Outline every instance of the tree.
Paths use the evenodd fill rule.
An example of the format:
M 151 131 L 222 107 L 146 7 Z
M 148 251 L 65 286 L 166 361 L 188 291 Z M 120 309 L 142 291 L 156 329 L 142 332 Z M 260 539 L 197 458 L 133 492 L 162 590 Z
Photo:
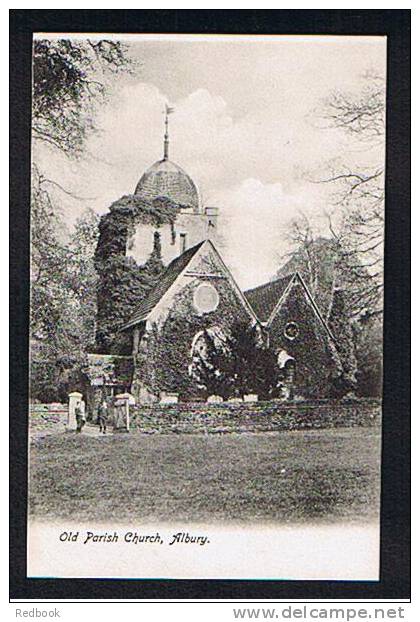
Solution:
M 377 316 L 382 314 L 383 302 L 383 250 L 384 228 L 384 164 L 382 161 L 372 166 L 336 161 L 329 171 L 319 183 L 328 183 L 334 187 L 332 207 L 328 214 L 330 232 L 338 250 L 342 272 L 347 274 L 351 289 L 350 303 L 353 316 Z M 363 145 L 366 152 L 375 156 L 378 149 L 383 159 L 383 151 L 385 127 L 385 84 L 382 77 L 368 72 L 364 77 L 364 85 L 360 93 L 351 93 L 333 92 L 324 103 L 322 117 L 329 128 L 337 129 Z
M 64 399 L 67 390 L 79 377 L 84 352 L 92 344 L 95 327 L 95 311 L 96 277 L 93 260 L 97 234 L 97 218 L 91 210 L 77 222 L 73 233 L 69 238 L 61 218 L 59 202 L 53 199 L 50 191 L 52 187 L 72 196 L 57 180 L 48 179 L 40 168 L 35 147 L 32 172 L 31 229 L 31 396 L 40 400 Z M 34 145 L 44 145 L 71 158 L 81 157 L 88 134 L 95 131 L 94 116 L 98 104 L 107 94 L 107 74 L 130 69 L 123 45 L 113 41 L 87 41 L 36 39 L 33 50 L 33 86 L 32 133 Z
M 220 395 L 224 397 L 230 397 L 232 388 L 232 380 L 230 376 L 226 376 L 227 362 L 229 354 L 225 340 L 223 342 L 217 341 L 209 330 L 204 330 L 199 337 L 199 343 L 196 343 L 193 352 L 193 361 L 190 370 L 191 375 L 196 382 L 198 386 L 206 391 L 207 395 Z
M 98 227 L 99 217 L 92 209 L 87 209 L 77 221 L 70 239 L 68 246 L 71 255 L 71 259 L 67 276 L 69 287 L 77 307 L 78 322 L 80 331 L 79 337 L 82 351 L 88 351 L 94 347 L 96 325 L 98 277 L 95 269 L 94 256 L 98 238 Z
M 257 327 L 241 323 L 236 323 L 222 340 L 220 335 L 215 336 L 209 331 L 203 331 L 202 342 L 194 354 L 193 376 L 196 380 L 197 384 L 205 389 L 208 394 L 218 394 L 225 398 L 252 393 L 258 394 L 261 399 L 268 399 L 275 396 L 278 388 L 279 376 L 279 370 L 275 353 L 265 346 L 262 336 Z
M 307 215 L 302 214 L 291 221 L 285 235 L 287 242 L 292 243 L 292 249 L 287 255 L 287 260 L 277 272 L 276 278 L 283 277 L 296 272 L 300 273 L 315 299 L 323 315 L 327 318 L 330 310 L 333 290 L 336 284 L 337 276 L 337 248 L 334 240 L 325 236 L 319 236 Z
M 46 143 L 63 152 L 70 157 L 81 156 L 88 133 L 95 131 L 94 118 L 97 103 L 106 96 L 106 74 L 130 70 L 130 62 L 126 54 L 126 49 L 119 41 L 105 40 L 94 41 L 88 39 L 83 41 L 64 39 L 35 39 L 33 50 L 33 87 L 32 130 L 34 140 Z
M 330 128 L 336 128 L 351 136 L 356 136 L 357 140 L 361 140 L 370 143 L 377 141 L 381 142 L 385 132 L 385 82 L 383 77 L 374 71 L 367 71 L 362 75 L 363 83 L 361 91 L 356 93 L 350 93 L 334 90 L 324 101 L 323 109 L 319 116 L 326 122 L 326 126 Z
M 352 322 L 348 310 L 345 291 L 337 288 L 333 293 L 333 299 L 331 311 L 329 319 L 329 326 L 334 336 L 342 367 L 342 372 L 335 382 L 335 389 L 339 395 L 343 395 L 356 389 L 357 360 L 356 358 Z
M 381 395 L 382 385 L 382 350 L 383 334 L 382 323 L 378 317 L 370 317 L 357 322 L 353 323 L 355 351 L 357 362 L 357 391 L 359 395 L 377 397 Z
M 47 203 L 44 196 L 37 200 L 38 194 L 42 194 L 42 188 L 33 194 L 31 261 L 32 276 L 31 291 L 31 397 L 39 399 L 65 399 L 68 388 L 78 381 L 84 353 L 91 347 L 94 341 L 96 306 L 96 276 L 93 259 L 97 229 L 97 217 L 91 210 L 78 220 L 69 244 L 63 243 L 60 236 L 59 220 L 51 213 L 46 210 Z
M 385 82 L 379 75 L 365 73 L 363 88 L 357 93 L 333 92 L 323 103 L 318 116 L 322 119 L 324 128 L 341 132 L 351 140 L 352 144 L 345 158 L 337 159 L 327 166 L 323 165 L 323 173 L 316 176 L 315 182 L 329 185 L 331 192 L 329 209 L 325 211 L 327 233 L 321 237 L 314 234 L 314 223 L 304 216 L 290 223 L 288 238 L 295 245 L 287 262 L 278 272 L 279 276 L 298 269 L 304 277 L 336 338 L 344 370 L 340 378 L 341 391 L 352 390 L 357 382 L 359 392 L 364 395 L 377 395 L 381 374 L 381 327 L 383 307 L 384 176 L 383 154 L 385 125 Z
M 333 241 L 337 250 L 338 265 L 342 276 L 341 283 L 348 286 L 349 293 L 348 304 L 353 318 L 382 316 L 383 310 L 383 224 L 378 223 L 383 217 L 365 213 L 361 210 L 347 213 L 342 220 L 341 227 L 331 227 Z
M 288 260 L 277 272 L 277 276 L 284 276 L 289 273 L 299 271 L 316 299 L 325 316 L 329 315 L 332 291 L 337 287 L 345 287 L 348 291 L 346 304 L 352 318 L 382 315 L 382 268 L 378 266 L 382 263 L 382 235 L 379 230 L 374 234 L 381 238 L 375 248 L 362 248 L 363 240 L 358 244 L 351 239 L 358 233 L 357 225 L 353 224 L 357 214 L 347 215 L 342 219 L 341 225 L 334 224 L 330 214 L 327 214 L 330 236 L 317 236 L 306 215 L 291 221 L 287 235 L 288 240 L 294 243 L 293 249 L 287 254 Z M 375 250 L 378 257 L 369 259 L 363 257 L 364 253 L 373 253 Z
M 52 337 L 61 314 L 60 310 L 65 301 L 65 292 L 64 283 L 66 278 L 70 255 L 69 251 L 60 239 L 60 222 L 51 203 L 48 193 L 44 188 L 38 177 L 33 176 L 32 190 L 31 237 L 31 333 L 33 338 L 40 340 Z
M 313 294 L 317 293 L 319 277 L 319 265 L 314 242 L 315 238 L 313 230 L 308 218 L 303 213 L 299 218 L 294 218 L 291 222 L 286 237 L 294 246 L 296 250 L 297 247 L 301 253 L 305 269 L 305 279 Z

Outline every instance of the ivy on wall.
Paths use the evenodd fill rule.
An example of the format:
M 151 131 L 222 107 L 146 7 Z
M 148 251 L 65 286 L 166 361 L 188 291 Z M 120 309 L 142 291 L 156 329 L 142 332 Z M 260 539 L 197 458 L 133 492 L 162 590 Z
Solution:
M 270 344 L 277 352 L 284 350 L 296 360 L 296 382 L 298 394 L 304 396 L 325 397 L 331 395 L 332 387 L 342 370 L 342 366 L 335 347 L 316 315 L 301 285 L 295 285 L 279 310 L 270 327 Z M 287 338 L 286 328 L 289 323 L 294 323 L 297 328 L 296 337 Z
M 97 315 L 96 350 L 101 353 L 129 354 L 131 346 L 130 335 L 119 332 L 120 327 L 127 321 L 135 308 L 156 283 L 164 268 L 161 256 L 160 240 L 157 234 L 154 238 L 154 247 L 148 261 L 140 267 L 132 257 L 126 257 L 127 242 L 138 226 L 154 226 L 157 230 L 164 224 L 170 224 L 174 236 L 174 223 L 182 206 L 174 203 L 164 196 L 149 202 L 138 195 L 125 195 L 111 205 L 109 212 L 102 216 L 99 226 L 99 237 L 95 255 L 95 266 L 99 279 L 97 298 L 98 313 Z
M 147 387 L 150 392 L 158 397 L 160 391 L 174 391 L 179 393 L 183 399 L 192 398 L 205 393 L 198 385 L 193 382 L 188 368 L 192 361 L 191 354 L 192 341 L 197 333 L 202 330 L 217 326 L 223 333 L 228 334 L 231 328 L 236 322 L 251 323 L 251 318 L 226 279 L 218 280 L 217 290 L 220 297 L 220 302 L 217 310 L 201 316 L 193 306 L 194 291 L 202 279 L 196 277 L 175 296 L 170 309 L 168 315 L 160 325 L 154 324 L 142 339 L 137 357 L 135 372 L 135 380 L 137 385 Z

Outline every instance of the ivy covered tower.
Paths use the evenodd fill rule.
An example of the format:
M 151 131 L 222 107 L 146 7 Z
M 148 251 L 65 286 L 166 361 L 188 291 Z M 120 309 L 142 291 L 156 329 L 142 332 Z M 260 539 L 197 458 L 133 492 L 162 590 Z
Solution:
M 177 257 L 204 240 L 212 240 L 218 245 L 217 215 L 219 210 L 214 207 L 203 207 L 197 186 L 192 179 L 180 166 L 169 159 L 169 116 L 173 110 L 166 105 L 164 121 L 163 157 L 150 166 L 141 176 L 135 188 L 134 194 L 125 195 L 113 203 L 101 220 L 99 227 L 99 238 L 95 256 L 96 269 L 99 277 L 97 327 L 96 343 L 99 353 L 124 352 L 129 348 L 119 330 L 133 310 L 133 305 L 145 296 L 158 279 L 161 271 Z
M 167 264 L 180 254 L 189 248 L 206 239 L 211 239 L 217 243 L 217 221 L 218 209 L 214 207 L 203 207 L 200 198 L 198 189 L 194 181 L 180 166 L 169 159 L 169 115 L 174 110 L 166 105 L 165 116 L 165 127 L 163 151 L 163 158 L 152 164 L 142 175 L 135 189 L 135 196 L 142 200 L 149 202 L 159 201 L 164 198 L 174 203 L 177 217 L 170 223 L 162 223 L 158 228 L 137 226 L 128 240 L 127 255 L 132 257 L 139 263 L 144 263 L 153 246 L 154 233 L 157 229 L 161 239 L 162 257 L 163 262 Z

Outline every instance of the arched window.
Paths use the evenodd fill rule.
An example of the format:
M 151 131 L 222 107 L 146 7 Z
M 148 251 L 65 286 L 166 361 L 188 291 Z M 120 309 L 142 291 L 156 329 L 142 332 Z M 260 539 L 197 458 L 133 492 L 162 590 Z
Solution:
M 206 362 L 208 349 L 208 336 L 204 330 L 200 330 L 194 337 L 192 341 L 190 354 L 191 358 L 191 361 L 188 367 L 189 376 L 194 379 L 201 388 L 205 388 L 201 381 L 203 373 L 203 369 L 207 366 Z
M 222 350 L 226 347 L 226 339 L 223 330 L 220 326 L 215 326 L 198 331 L 193 338 L 190 351 L 191 361 L 189 368 L 189 374 L 193 377 L 199 375 L 198 369 L 208 365 L 208 352 L 209 348 L 214 348 Z
M 280 384 L 282 391 L 282 397 L 285 399 L 293 399 L 295 382 L 296 380 L 296 362 L 295 358 L 289 355 L 286 350 L 280 350 L 277 357 L 278 365 L 280 369 L 280 376 L 281 380 Z
M 294 358 L 295 357 L 290 356 L 286 350 L 280 350 L 278 353 L 277 357 L 277 361 L 278 365 L 281 369 L 285 369 L 288 367 L 290 368 L 291 365 L 296 366 L 296 362 Z
M 224 349 L 226 342 L 226 337 L 224 331 L 220 326 L 216 325 L 209 328 L 198 331 L 193 338 L 191 345 L 191 357 L 198 354 L 203 356 L 206 354 L 209 341 L 217 348 Z
M 193 338 L 191 346 L 191 356 L 193 359 L 195 355 L 205 356 L 207 349 L 207 343 L 205 334 L 204 330 L 199 330 Z
M 180 238 L 180 254 L 182 254 L 186 251 L 187 247 L 187 233 L 183 232 L 182 232 L 179 234 Z

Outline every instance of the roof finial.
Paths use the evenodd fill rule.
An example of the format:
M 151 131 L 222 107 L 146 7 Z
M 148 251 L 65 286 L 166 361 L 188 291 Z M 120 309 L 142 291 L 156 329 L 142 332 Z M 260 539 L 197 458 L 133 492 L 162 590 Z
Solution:
M 169 154 L 169 144 L 168 123 L 168 118 L 170 114 L 174 112 L 174 108 L 168 106 L 168 104 L 165 104 L 165 125 L 164 146 L 164 160 L 168 160 Z

